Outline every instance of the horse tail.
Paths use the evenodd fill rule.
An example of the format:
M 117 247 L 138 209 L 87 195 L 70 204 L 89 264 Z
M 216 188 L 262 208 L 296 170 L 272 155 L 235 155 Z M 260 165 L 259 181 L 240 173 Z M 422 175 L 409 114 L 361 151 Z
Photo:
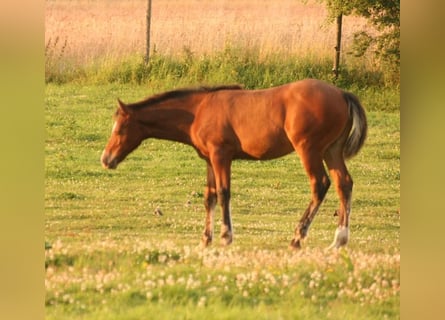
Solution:
M 350 116 L 352 119 L 352 126 L 348 137 L 345 144 L 343 151 L 345 159 L 348 159 L 356 155 L 362 147 L 365 141 L 367 134 L 367 120 L 365 111 L 358 98 L 354 94 L 347 92 L 343 92 L 344 99 L 347 102 Z

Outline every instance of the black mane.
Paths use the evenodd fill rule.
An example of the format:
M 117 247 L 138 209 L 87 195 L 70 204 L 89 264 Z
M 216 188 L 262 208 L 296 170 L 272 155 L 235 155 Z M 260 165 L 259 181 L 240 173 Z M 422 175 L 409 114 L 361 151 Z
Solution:
M 239 85 L 221 85 L 223 86 L 208 87 L 204 86 L 196 88 L 187 88 L 169 91 L 149 97 L 139 102 L 128 104 L 131 108 L 136 109 L 141 109 L 149 106 L 155 104 L 168 100 L 181 98 L 195 93 L 210 92 L 218 91 L 223 90 L 240 90 L 244 88 Z

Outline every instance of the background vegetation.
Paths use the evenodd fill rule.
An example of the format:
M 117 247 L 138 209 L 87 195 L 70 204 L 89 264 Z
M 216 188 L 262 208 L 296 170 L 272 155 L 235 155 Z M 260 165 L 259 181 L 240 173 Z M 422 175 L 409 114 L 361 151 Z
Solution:
M 110 132 L 117 97 L 130 102 L 167 89 L 205 84 L 240 83 L 250 89 L 267 87 L 308 77 L 331 80 L 334 31 L 326 22 L 327 12 L 321 4 L 292 1 L 153 1 L 154 49 L 149 65 L 143 63 L 145 1 L 70 1 L 56 0 L 46 2 L 46 71 L 45 108 L 46 126 L 45 161 L 45 262 L 46 314 L 48 319 L 200 319 L 206 317 L 226 319 L 242 316 L 247 319 L 399 319 L 400 255 L 399 242 L 400 220 L 400 128 L 398 75 L 386 68 L 370 53 L 360 58 L 344 54 L 341 75 L 335 84 L 358 94 L 368 112 L 369 136 L 363 151 L 348 163 L 355 182 L 350 246 L 340 252 L 324 252 L 333 237 L 336 221 L 333 214 L 338 204 L 333 188 L 314 222 L 303 250 L 297 254 L 286 250 L 296 223 L 309 200 L 308 182 L 297 156 L 292 155 L 268 162 L 235 162 L 233 166 L 233 213 L 235 244 L 228 249 L 216 244 L 207 250 L 197 249 L 204 219 L 203 200 L 205 165 L 188 146 L 164 141 L 148 140 L 115 171 L 102 170 L 99 159 Z M 354 32 L 363 28 L 371 30 L 364 19 L 347 16 L 344 25 L 344 50 L 352 45 Z M 165 214 L 161 217 L 152 214 L 158 206 Z M 217 214 L 216 230 L 220 221 Z
M 331 72 L 335 41 L 335 27 L 328 19 L 333 14 L 318 3 L 286 0 L 273 3 L 250 0 L 230 4 L 219 1 L 156 1 L 153 6 L 152 35 L 152 59 L 147 66 L 143 61 L 145 38 L 145 1 L 138 0 L 120 1 L 110 6 L 105 0 L 86 4 L 82 0 L 74 1 L 55 0 L 47 3 L 46 52 L 46 82 L 57 83 L 75 82 L 88 83 L 166 83 L 167 87 L 192 84 L 238 82 L 249 88 L 268 87 L 306 77 L 316 77 L 332 81 Z M 399 82 L 398 69 L 389 68 L 376 52 L 361 53 L 360 59 L 351 54 L 357 51 L 357 45 L 354 40 L 359 32 L 379 36 L 379 30 L 364 18 L 345 15 L 343 25 L 343 49 L 341 74 L 337 84 L 345 88 L 362 89 L 366 87 L 391 88 L 398 90 Z M 209 16 L 201 14 L 207 10 L 213 13 Z
M 366 30 L 358 30 L 353 33 L 353 40 L 351 53 L 355 56 L 362 57 L 368 51 L 372 53 L 377 59 L 381 65 L 388 69 L 387 72 L 392 74 L 397 78 L 400 71 L 400 0 L 354 0 L 350 1 L 336 0 L 319 0 L 325 4 L 329 12 L 327 20 L 332 22 L 338 15 L 349 15 L 354 14 L 366 18 L 370 25 L 374 26 L 377 32 Z

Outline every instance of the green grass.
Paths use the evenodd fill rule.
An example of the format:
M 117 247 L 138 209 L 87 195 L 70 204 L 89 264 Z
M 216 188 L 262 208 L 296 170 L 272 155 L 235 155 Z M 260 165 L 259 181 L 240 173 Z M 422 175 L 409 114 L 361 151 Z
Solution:
M 374 66 L 365 65 L 362 60 L 349 56 L 345 57 L 342 63 L 339 78 L 334 81 L 332 70 L 332 57 L 326 56 L 307 56 L 275 54 L 262 55 L 259 49 L 247 49 L 235 47 L 226 47 L 223 51 L 206 54 L 195 54 L 185 47 L 182 53 L 171 55 L 153 53 L 148 64 L 144 63 L 142 57 L 137 55 L 113 59 L 109 58 L 97 59 L 83 66 L 73 65 L 62 53 L 57 54 L 49 50 L 46 55 L 46 72 L 45 77 L 46 83 L 64 84 L 69 83 L 76 83 L 86 85 L 120 84 L 147 85 L 154 91 L 160 91 L 177 87 L 207 84 L 243 84 L 247 89 L 266 88 L 306 78 L 315 78 L 333 82 L 341 88 L 354 92 L 367 102 L 367 110 L 395 111 L 400 107 L 398 75 Z
M 203 190 L 205 183 L 205 164 L 189 146 L 165 141 L 147 140 L 114 171 L 103 170 L 99 158 L 109 136 L 117 97 L 130 102 L 169 88 L 173 82 L 150 80 L 145 84 L 113 82 L 109 79 L 102 84 L 81 81 L 62 84 L 47 83 L 45 103 L 46 107 L 45 190 L 46 315 L 48 319 L 230 319 L 241 317 L 251 319 L 398 319 L 400 292 L 400 200 L 400 119 L 397 89 L 386 87 L 379 91 L 373 86 L 357 86 L 357 93 L 368 111 L 369 133 L 365 148 L 347 164 L 355 181 L 351 222 L 351 240 L 347 249 L 339 252 L 323 252 L 333 239 L 336 221 L 337 196 L 332 188 L 313 223 L 303 251 L 297 254 L 287 250 L 296 223 L 309 201 L 308 182 L 297 156 L 293 154 L 273 161 L 233 162 L 232 208 L 235 237 L 232 247 L 224 248 L 216 242 L 208 250 L 197 249 L 204 224 Z M 164 214 L 161 218 L 152 214 L 158 205 Z M 215 230 L 217 234 L 221 217 L 217 214 Z M 221 77 L 220 83 L 233 82 Z

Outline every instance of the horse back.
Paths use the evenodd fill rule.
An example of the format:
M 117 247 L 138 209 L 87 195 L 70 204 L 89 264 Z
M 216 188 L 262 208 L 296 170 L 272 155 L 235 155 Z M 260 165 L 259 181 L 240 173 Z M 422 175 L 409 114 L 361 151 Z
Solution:
M 336 136 L 340 134 L 338 127 L 343 126 L 348 117 L 348 113 L 340 89 L 321 81 L 308 79 L 268 89 L 256 90 L 223 90 L 210 93 L 203 100 L 197 109 L 191 135 L 197 148 L 201 150 L 204 155 L 208 153 L 210 148 L 221 146 L 229 147 L 235 158 L 258 159 L 270 159 L 282 156 L 294 150 L 296 143 L 319 137 L 322 141 L 325 135 Z

